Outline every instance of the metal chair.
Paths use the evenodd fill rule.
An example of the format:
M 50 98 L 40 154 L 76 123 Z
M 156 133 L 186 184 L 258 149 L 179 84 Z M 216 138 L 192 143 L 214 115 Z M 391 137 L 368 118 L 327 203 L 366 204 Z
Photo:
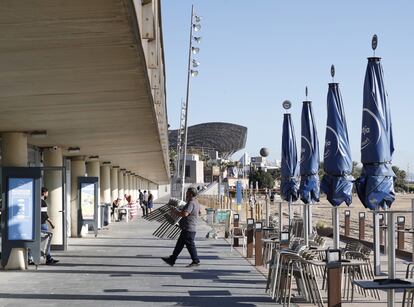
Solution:
M 233 227 L 230 232 L 230 245 L 231 251 L 233 251 L 234 239 L 242 239 L 243 255 L 245 255 L 246 254 L 247 238 L 245 234 L 245 228 L 241 227 Z

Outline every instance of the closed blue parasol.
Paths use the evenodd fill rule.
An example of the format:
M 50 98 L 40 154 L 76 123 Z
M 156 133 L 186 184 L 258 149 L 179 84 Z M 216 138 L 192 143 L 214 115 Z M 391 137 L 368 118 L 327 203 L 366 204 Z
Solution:
M 297 150 L 294 129 L 290 114 L 284 114 L 282 137 L 282 143 L 281 166 L 281 195 L 283 199 L 290 202 L 292 201 L 296 201 L 298 197 L 297 170 Z
M 379 57 L 370 57 L 368 61 L 364 84 L 363 107 L 363 112 L 361 138 L 361 160 L 363 167 L 361 177 L 357 179 L 356 184 L 357 192 L 360 199 L 364 206 L 372 210 L 376 210 L 381 207 L 385 209 L 389 208 L 395 199 L 394 186 L 394 174 L 391 164 L 392 156 L 394 149 L 390 111 L 387 94 L 384 87 L 383 72 Z
M 352 188 L 354 179 L 351 175 L 352 171 L 352 162 L 347 127 L 343 104 L 341 94 L 339 88 L 338 83 L 330 83 L 327 98 L 327 120 L 324 155 L 324 175 L 321 182 L 321 191 L 327 195 L 327 200 L 334 206 L 338 206 L 344 202 L 349 206 L 352 202 Z
M 304 101 L 302 109 L 301 128 L 301 147 L 300 170 L 301 180 L 299 190 L 301 200 L 306 204 L 310 204 L 314 202 L 318 202 L 320 194 L 319 187 L 319 179 L 318 175 L 319 167 L 319 145 L 311 101 Z

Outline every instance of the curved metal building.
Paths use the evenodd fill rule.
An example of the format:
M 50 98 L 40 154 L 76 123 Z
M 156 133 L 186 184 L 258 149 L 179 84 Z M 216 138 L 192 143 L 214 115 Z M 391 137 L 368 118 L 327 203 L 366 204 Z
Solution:
M 236 152 L 244 148 L 246 144 L 247 134 L 247 127 L 242 126 L 230 123 L 216 122 L 209 123 L 206 123 L 195 125 L 188 127 L 188 142 L 187 146 L 189 150 L 194 149 L 202 151 L 214 159 L 216 150 L 222 158 L 227 158 Z M 169 143 L 170 149 L 175 149 L 177 145 L 178 130 L 169 130 Z

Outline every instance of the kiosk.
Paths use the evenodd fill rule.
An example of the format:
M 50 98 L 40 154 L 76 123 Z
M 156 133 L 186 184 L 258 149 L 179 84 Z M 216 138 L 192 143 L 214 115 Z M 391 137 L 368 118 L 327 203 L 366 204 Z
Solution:
M 1 221 L 2 231 L 2 243 L 1 264 L 3 268 L 6 267 L 13 249 L 25 249 L 25 264 L 27 267 L 27 249 L 31 250 L 34 263 L 38 265 L 40 261 L 40 242 L 41 232 L 40 221 L 41 173 L 41 169 L 36 167 L 2 167 L 2 217 Z
M 78 177 L 78 201 L 79 199 L 78 208 L 78 227 L 77 232 L 78 236 L 81 236 L 83 226 L 89 227 L 90 224 L 93 227 L 95 236 L 96 237 L 98 233 L 98 177 Z

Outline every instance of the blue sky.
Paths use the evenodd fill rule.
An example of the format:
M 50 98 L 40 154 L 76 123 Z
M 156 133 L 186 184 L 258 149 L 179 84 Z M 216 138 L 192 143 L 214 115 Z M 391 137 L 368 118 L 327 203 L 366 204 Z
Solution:
M 414 1 L 357 0 L 341 1 L 287 1 L 265 0 L 258 1 L 236 0 L 162 0 L 163 28 L 167 78 L 167 97 L 169 122 L 174 129 L 178 127 L 181 99 L 185 97 L 190 13 L 192 3 L 203 18 L 200 34 L 203 38 L 197 58 L 201 63 L 198 78 L 192 79 L 189 112 L 189 124 L 213 121 L 223 121 L 248 126 L 248 137 L 245 151 L 252 155 L 257 155 L 261 147 L 269 147 L 271 159 L 280 159 L 283 110 L 281 104 L 286 98 L 293 102 L 292 114 L 299 146 L 301 105 L 305 97 L 305 85 L 309 88 L 309 98 L 313 103 L 319 138 L 321 155 L 323 155 L 326 119 L 326 98 L 330 77 L 330 67 L 333 63 L 336 68 L 335 81 L 340 83 L 347 119 L 353 160 L 360 161 L 360 135 L 362 112 L 362 96 L 367 57 L 372 56 L 371 38 L 374 33 L 380 37 L 376 55 L 381 57 L 385 76 L 385 86 L 388 93 L 391 108 L 396 151 L 392 162 L 406 170 L 409 164 L 410 172 L 414 171 L 414 107 L 413 103 L 414 83 L 414 32 Z M 241 156 L 240 152 L 235 154 L 234 158 Z

